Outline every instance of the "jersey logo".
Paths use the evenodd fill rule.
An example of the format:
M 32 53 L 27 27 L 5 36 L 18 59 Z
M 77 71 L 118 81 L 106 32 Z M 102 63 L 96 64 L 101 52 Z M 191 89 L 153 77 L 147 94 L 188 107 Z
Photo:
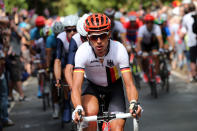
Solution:
M 107 64 L 109 67 L 113 67 L 114 65 L 113 60 L 107 60 Z
M 93 60 L 89 63 L 96 63 L 100 61 L 97 60 Z

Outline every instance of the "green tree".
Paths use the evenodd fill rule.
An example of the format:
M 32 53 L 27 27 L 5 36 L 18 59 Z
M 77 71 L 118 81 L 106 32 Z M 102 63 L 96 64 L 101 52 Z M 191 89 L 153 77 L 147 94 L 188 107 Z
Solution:
M 14 7 L 16 7 L 20 10 L 21 9 L 28 9 L 28 3 L 27 5 L 26 0 L 4 0 L 5 7 L 7 12 L 11 12 Z

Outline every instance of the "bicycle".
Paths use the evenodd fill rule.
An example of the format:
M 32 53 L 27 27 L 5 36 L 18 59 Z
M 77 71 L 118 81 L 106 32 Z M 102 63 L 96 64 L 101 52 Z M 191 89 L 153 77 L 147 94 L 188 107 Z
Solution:
M 46 110 L 47 104 L 49 108 L 50 106 L 50 96 L 49 98 L 50 90 L 49 92 L 50 88 L 49 90 L 50 86 L 50 78 L 48 78 L 46 69 L 38 67 L 41 69 L 38 69 L 37 74 L 38 82 L 40 86 L 40 89 L 42 94 L 41 99 L 42 97 L 43 110 L 46 111 Z M 41 64 L 41 61 L 40 60 L 36 60 L 35 59 L 34 64 Z
M 170 63 L 168 59 L 168 56 L 170 52 L 167 50 L 165 50 L 164 53 L 161 54 L 159 58 L 160 60 L 160 74 L 162 82 L 162 89 L 164 89 L 167 91 L 165 92 L 169 92 L 170 85 L 169 81 L 170 71 Z
M 110 121 L 116 119 L 121 119 L 130 118 L 132 117 L 131 113 L 124 113 L 112 114 L 108 112 L 107 111 L 107 103 L 105 99 L 106 95 L 104 94 L 100 94 L 99 97 L 99 111 L 98 115 L 92 116 L 90 116 L 82 117 L 83 122 L 97 121 L 97 131 L 108 131 L 112 130 L 110 128 Z M 134 131 L 139 131 L 139 121 L 137 117 L 135 118 L 133 118 L 133 123 Z M 75 131 L 82 131 L 82 127 L 83 128 L 80 122 L 77 125 L 77 127 Z M 138 107 L 136 105 L 134 108 L 134 113 L 135 113 Z M 81 110 L 80 111 L 79 109 L 78 114 L 81 115 Z
M 134 81 L 135 85 L 139 90 L 141 87 L 140 83 L 141 79 L 140 75 L 141 71 L 140 66 L 139 66 L 137 58 L 137 54 L 135 50 L 136 46 L 135 44 L 131 43 L 131 47 L 130 60 L 130 65 L 132 70 L 132 74 Z
M 60 83 L 61 86 L 59 87 L 55 87 L 57 88 L 57 92 L 58 96 L 60 109 L 61 123 L 61 127 L 64 128 L 64 124 L 67 123 L 69 123 L 71 118 L 71 113 L 72 107 L 70 104 L 70 96 L 68 88 L 70 86 L 65 83 L 61 82 Z M 69 116 L 65 118 L 64 117 L 65 114 L 68 115 L 70 114 L 70 116 Z
M 159 55 L 159 52 L 148 52 L 150 53 L 144 52 L 142 55 L 142 56 L 147 57 L 148 65 L 148 67 L 146 71 L 144 72 L 147 72 L 148 80 L 148 84 L 150 85 L 151 91 L 151 95 L 155 98 L 159 97 L 158 96 L 157 87 L 156 81 L 156 77 L 155 64 L 153 60 L 153 55 Z

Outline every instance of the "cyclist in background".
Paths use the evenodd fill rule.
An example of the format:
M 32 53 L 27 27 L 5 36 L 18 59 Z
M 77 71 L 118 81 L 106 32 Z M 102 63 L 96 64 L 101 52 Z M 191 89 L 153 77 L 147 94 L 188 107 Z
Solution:
M 139 28 L 139 26 L 136 20 L 138 18 L 134 15 L 130 15 L 129 17 L 128 15 L 129 22 L 125 23 L 124 26 L 126 28 L 127 32 L 126 35 L 127 33 L 126 37 L 127 35 L 127 41 L 128 39 L 129 43 L 136 43 L 137 36 L 137 32 Z
M 63 23 L 65 31 L 57 35 L 57 41 L 56 58 L 54 64 L 54 71 L 56 82 L 57 89 L 58 88 L 60 88 L 61 84 L 61 80 L 65 81 L 66 80 L 65 75 L 66 69 L 65 67 L 67 63 L 68 52 L 69 50 L 69 46 L 72 36 L 77 33 L 76 27 L 78 19 L 78 16 L 74 15 L 70 15 L 65 17 Z M 66 101 L 67 104 L 70 104 L 69 99 L 69 94 L 68 96 L 69 89 L 66 87 L 63 88 Z M 58 113 L 59 115 L 59 110 Z
M 34 28 L 30 30 L 30 46 L 31 44 L 30 49 L 31 53 L 35 56 L 38 56 L 39 52 L 38 54 L 38 49 L 36 52 L 35 49 L 35 41 L 39 39 L 40 38 L 41 38 L 40 34 L 40 30 L 45 26 L 45 18 L 42 16 L 37 16 L 36 20 L 35 18 L 35 23 L 36 27 L 34 27 Z M 38 91 L 37 96 L 40 98 L 42 95 L 40 90 L 40 86 L 38 84 Z M 33 47 L 34 49 L 31 48 Z
M 170 49 L 171 51 L 174 47 L 175 46 L 172 35 L 171 34 L 169 27 L 167 23 L 167 14 L 161 14 L 160 18 L 156 20 L 155 21 L 156 24 L 160 25 L 161 30 L 162 34 L 162 37 L 164 45 L 164 49 L 168 50 Z
M 82 110 L 82 115 L 90 116 L 98 114 L 99 108 L 99 94 L 103 92 L 107 96 L 109 97 L 109 106 L 108 111 L 112 113 L 118 113 L 126 111 L 124 91 L 123 90 L 123 84 L 118 71 L 119 67 L 122 74 L 123 81 L 124 81 L 128 99 L 130 103 L 130 112 L 135 116 L 137 115 L 133 113 L 133 108 L 136 104 L 137 107 L 138 93 L 133 83 L 130 69 L 129 64 L 128 54 L 124 46 L 120 42 L 114 41 L 110 39 L 111 31 L 110 32 L 111 25 L 111 21 L 107 16 L 103 14 L 96 13 L 89 16 L 85 21 L 85 28 L 88 33 L 87 37 L 88 41 L 82 44 L 77 51 L 75 57 L 75 67 L 73 76 L 72 95 L 72 100 L 75 110 L 73 113 L 73 118 L 75 121 L 79 121 L 80 117 L 77 110 Z M 112 130 L 123 130 L 125 122 L 124 119 L 111 120 L 110 125 Z M 88 125 L 84 125 L 87 131 L 96 131 L 97 126 L 96 122 L 89 122 Z M 81 90 L 84 77 L 84 73 L 86 73 L 87 82 L 83 88 L 83 91 Z M 138 106 L 137 114 L 140 115 L 141 108 L 142 107 Z
M 85 19 L 90 15 L 87 14 L 85 14 L 78 20 L 77 25 L 77 32 L 79 33 L 77 33 L 72 37 L 69 47 L 68 62 L 66 66 L 66 71 L 65 73 L 68 84 L 69 85 L 72 87 L 73 70 L 74 66 L 74 60 L 75 54 L 78 48 L 83 42 L 87 41 L 87 33 L 84 28 Z
M 148 14 L 144 16 L 145 25 L 139 28 L 137 39 L 137 49 L 138 55 L 142 55 L 143 52 L 157 52 L 159 50 L 161 53 L 163 50 L 163 43 L 161 31 L 160 27 L 158 25 L 154 24 L 154 19 L 155 19 L 152 15 Z M 146 63 L 144 58 L 143 57 L 141 64 L 141 68 L 144 72 L 142 73 L 144 81 L 144 82 L 148 82 L 148 78 L 146 72 L 145 73 L 147 66 L 147 61 Z M 161 79 L 159 75 L 159 58 L 156 56 L 154 56 L 154 60 L 156 65 L 156 82 L 159 83 L 161 82 Z
M 127 43 L 126 33 L 126 29 L 125 29 L 120 21 L 114 20 L 115 10 L 111 8 L 107 8 L 104 12 L 104 14 L 110 18 L 111 22 L 111 39 L 114 40 L 121 42 L 126 48 L 129 53 L 130 49 L 130 48 L 128 44 Z
M 52 27 L 53 34 L 50 36 L 49 37 L 46 42 L 46 54 L 48 63 L 47 65 L 49 66 L 50 72 L 53 72 L 53 79 L 55 82 L 54 69 L 54 63 L 56 56 L 57 40 L 57 35 L 63 32 L 64 31 L 64 27 L 62 23 L 60 22 L 55 22 L 53 26 Z M 59 103 L 58 97 L 58 93 L 57 89 L 53 84 L 52 87 L 52 99 L 54 106 L 54 110 L 52 116 L 55 120 L 56 119 L 59 117 L 59 106 L 58 101 Z

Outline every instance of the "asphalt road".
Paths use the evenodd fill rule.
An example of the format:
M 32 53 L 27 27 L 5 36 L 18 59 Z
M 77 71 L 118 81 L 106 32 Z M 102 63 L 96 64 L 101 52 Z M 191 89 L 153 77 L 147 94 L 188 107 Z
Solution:
M 142 83 L 142 88 L 139 92 L 139 100 L 144 110 L 144 111 L 140 120 L 140 131 L 196 131 L 197 129 L 197 84 L 188 83 L 181 79 L 175 76 L 171 76 L 171 84 L 170 91 L 171 92 L 167 93 L 159 88 L 159 95 L 158 99 L 155 99 L 150 96 L 150 90 L 147 84 Z M 37 89 L 37 82 L 36 78 L 29 78 L 25 85 L 25 93 L 28 98 L 26 102 L 21 102 L 15 101 L 15 106 L 11 110 L 10 114 L 10 118 L 15 122 L 15 126 L 5 128 L 5 131 L 69 131 L 71 127 L 71 124 L 66 124 L 64 129 L 61 128 L 61 124 L 60 120 L 52 120 L 52 108 L 49 108 L 45 113 L 42 109 L 42 101 L 36 97 Z M 125 127 L 125 131 L 132 131 L 132 119 L 128 119 Z

